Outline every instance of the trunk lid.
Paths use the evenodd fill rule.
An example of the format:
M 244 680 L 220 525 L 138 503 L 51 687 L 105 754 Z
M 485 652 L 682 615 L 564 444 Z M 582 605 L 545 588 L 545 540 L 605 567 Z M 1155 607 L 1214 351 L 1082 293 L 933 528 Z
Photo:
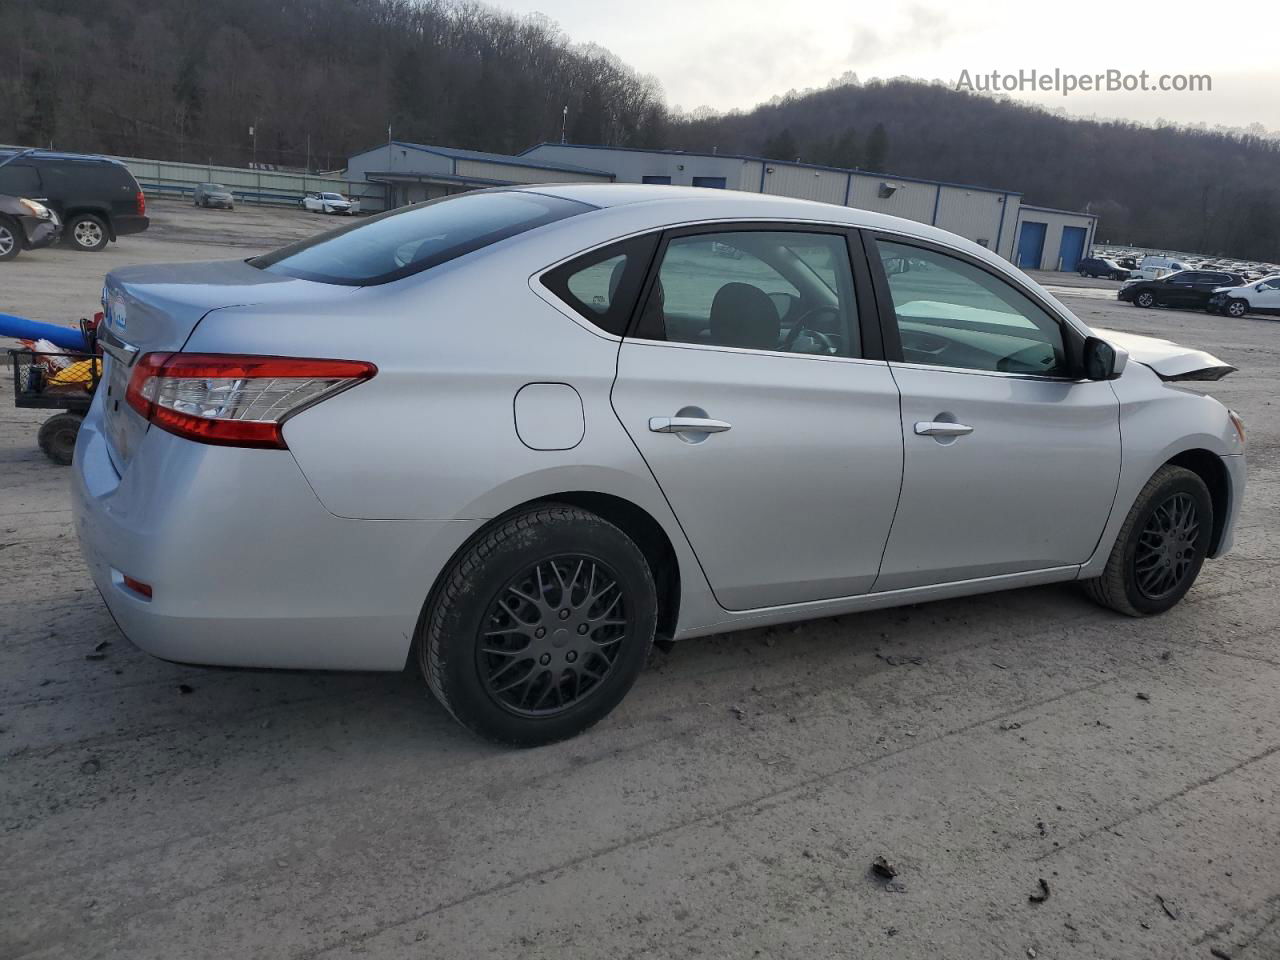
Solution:
M 262 271 L 241 260 L 135 266 L 117 269 L 107 275 L 103 290 L 104 319 L 98 331 L 104 354 L 104 427 L 110 454 L 117 471 L 123 473 L 149 424 L 126 404 L 125 393 L 135 361 L 148 352 L 180 352 L 199 322 L 217 309 L 287 301 L 305 306 L 308 301 L 329 301 L 360 289 L 313 282 Z
M 1238 369 L 1202 350 L 1186 347 L 1169 340 L 1096 328 L 1093 332 L 1102 339 L 1125 350 L 1132 360 L 1148 366 L 1162 379 L 1168 381 L 1217 381 Z

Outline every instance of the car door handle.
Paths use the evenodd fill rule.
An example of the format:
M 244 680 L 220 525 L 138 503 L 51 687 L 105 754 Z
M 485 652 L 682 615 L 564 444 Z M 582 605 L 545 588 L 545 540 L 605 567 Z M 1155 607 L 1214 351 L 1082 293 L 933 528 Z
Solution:
M 707 434 L 724 432 L 731 429 L 731 424 L 724 421 L 707 418 L 678 417 L 652 417 L 649 421 L 650 432 L 661 433 L 702 433 Z
M 974 429 L 972 426 L 952 422 L 936 421 L 921 421 L 914 424 L 915 435 L 941 437 L 958 437 L 972 433 Z

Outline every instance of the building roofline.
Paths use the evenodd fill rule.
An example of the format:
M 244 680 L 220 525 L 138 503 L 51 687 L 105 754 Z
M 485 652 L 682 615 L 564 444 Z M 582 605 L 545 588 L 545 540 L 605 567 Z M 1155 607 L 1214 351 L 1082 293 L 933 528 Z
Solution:
M 481 184 L 489 186 L 521 186 L 525 185 L 516 181 L 438 173 L 414 173 L 391 171 L 371 171 L 366 174 L 366 181 L 371 182 L 398 181 L 409 182 L 447 181 L 451 183 L 460 183 Z
M 1081 217 L 1086 217 L 1094 220 L 1098 219 L 1098 215 L 1079 211 L 1075 211 L 1025 204 L 1021 204 L 1021 209 L 1039 212 L 1053 213 Z
M 1000 195 L 1020 197 L 1024 194 L 1019 191 L 954 182 L 934 180 L 875 171 L 793 161 L 783 161 L 754 155 L 727 153 L 710 153 L 672 149 L 627 147 L 566 143 L 543 141 L 528 148 L 515 156 L 521 157 L 542 146 L 617 151 L 713 159 L 735 159 L 750 162 L 757 162 L 886 179 L 984 192 Z
M 372 152 L 387 146 L 396 146 L 423 152 L 453 160 L 466 160 L 557 171 L 572 173 L 585 173 L 612 178 L 616 175 L 608 171 L 571 165 L 519 159 L 520 155 L 508 156 L 497 154 L 487 154 L 483 151 L 465 151 L 469 153 L 480 154 L 484 156 L 464 156 L 447 148 L 396 140 L 391 140 L 351 154 L 351 158 Z

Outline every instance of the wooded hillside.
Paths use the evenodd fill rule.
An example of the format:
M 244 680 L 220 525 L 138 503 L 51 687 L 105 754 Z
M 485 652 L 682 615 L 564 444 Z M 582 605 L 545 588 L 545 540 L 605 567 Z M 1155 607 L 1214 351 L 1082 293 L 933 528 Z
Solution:
M 563 107 L 568 106 L 567 135 L 572 142 L 748 153 L 1019 190 L 1027 203 L 1099 213 L 1101 240 L 1276 260 L 1280 252 L 1280 142 L 1256 136 L 1072 119 L 1008 102 L 915 82 L 849 82 L 724 116 L 672 117 L 657 85 L 600 48 L 571 45 L 555 25 L 540 17 L 517 18 L 478 4 L 451 0 L 23 0 L 0 0 L 0 141 L 188 161 L 245 164 L 255 156 L 249 127 L 256 127 L 258 161 L 317 169 L 338 169 L 350 153 L 385 140 L 388 124 L 396 138 L 512 153 L 560 136 Z

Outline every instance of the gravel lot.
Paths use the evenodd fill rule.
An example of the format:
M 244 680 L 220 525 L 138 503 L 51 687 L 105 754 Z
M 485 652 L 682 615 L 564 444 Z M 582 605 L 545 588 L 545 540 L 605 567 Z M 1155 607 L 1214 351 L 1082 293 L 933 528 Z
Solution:
M 436 706 L 416 676 L 216 671 L 164 664 L 137 651 L 115 630 L 81 563 L 68 517 L 67 470 L 50 464 L 34 444 L 40 413 L 0 407 L 0 958 L 480 957 L 1119 958 L 1280 958 L 1280 577 L 1280 459 L 1274 395 L 1280 371 L 1280 324 L 1119 305 L 1110 282 L 1043 276 L 1087 322 L 1199 344 L 1242 368 L 1210 390 L 1242 413 L 1250 427 L 1251 484 L 1233 555 L 1208 565 L 1186 602 L 1162 619 L 1126 620 L 1093 607 L 1068 586 L 1033 589 L 687 642 L 655 660 L 620 709 L 586 737 L 529 753 L 495 749 L 468 736 Z M 0 267 L 0 310 L 66 321 L 94 310 L 103 271 L 121 263 L 248 255 L 334 223 L 295 211 L 206 211 L 156 202 L 152 230 L 94 255 L 47 249 Z M 901 871 L 892 885 L 873 878 L 868 867 L 883 854 Z M 1050 899 L 1031 903 L 1043 877 Z

